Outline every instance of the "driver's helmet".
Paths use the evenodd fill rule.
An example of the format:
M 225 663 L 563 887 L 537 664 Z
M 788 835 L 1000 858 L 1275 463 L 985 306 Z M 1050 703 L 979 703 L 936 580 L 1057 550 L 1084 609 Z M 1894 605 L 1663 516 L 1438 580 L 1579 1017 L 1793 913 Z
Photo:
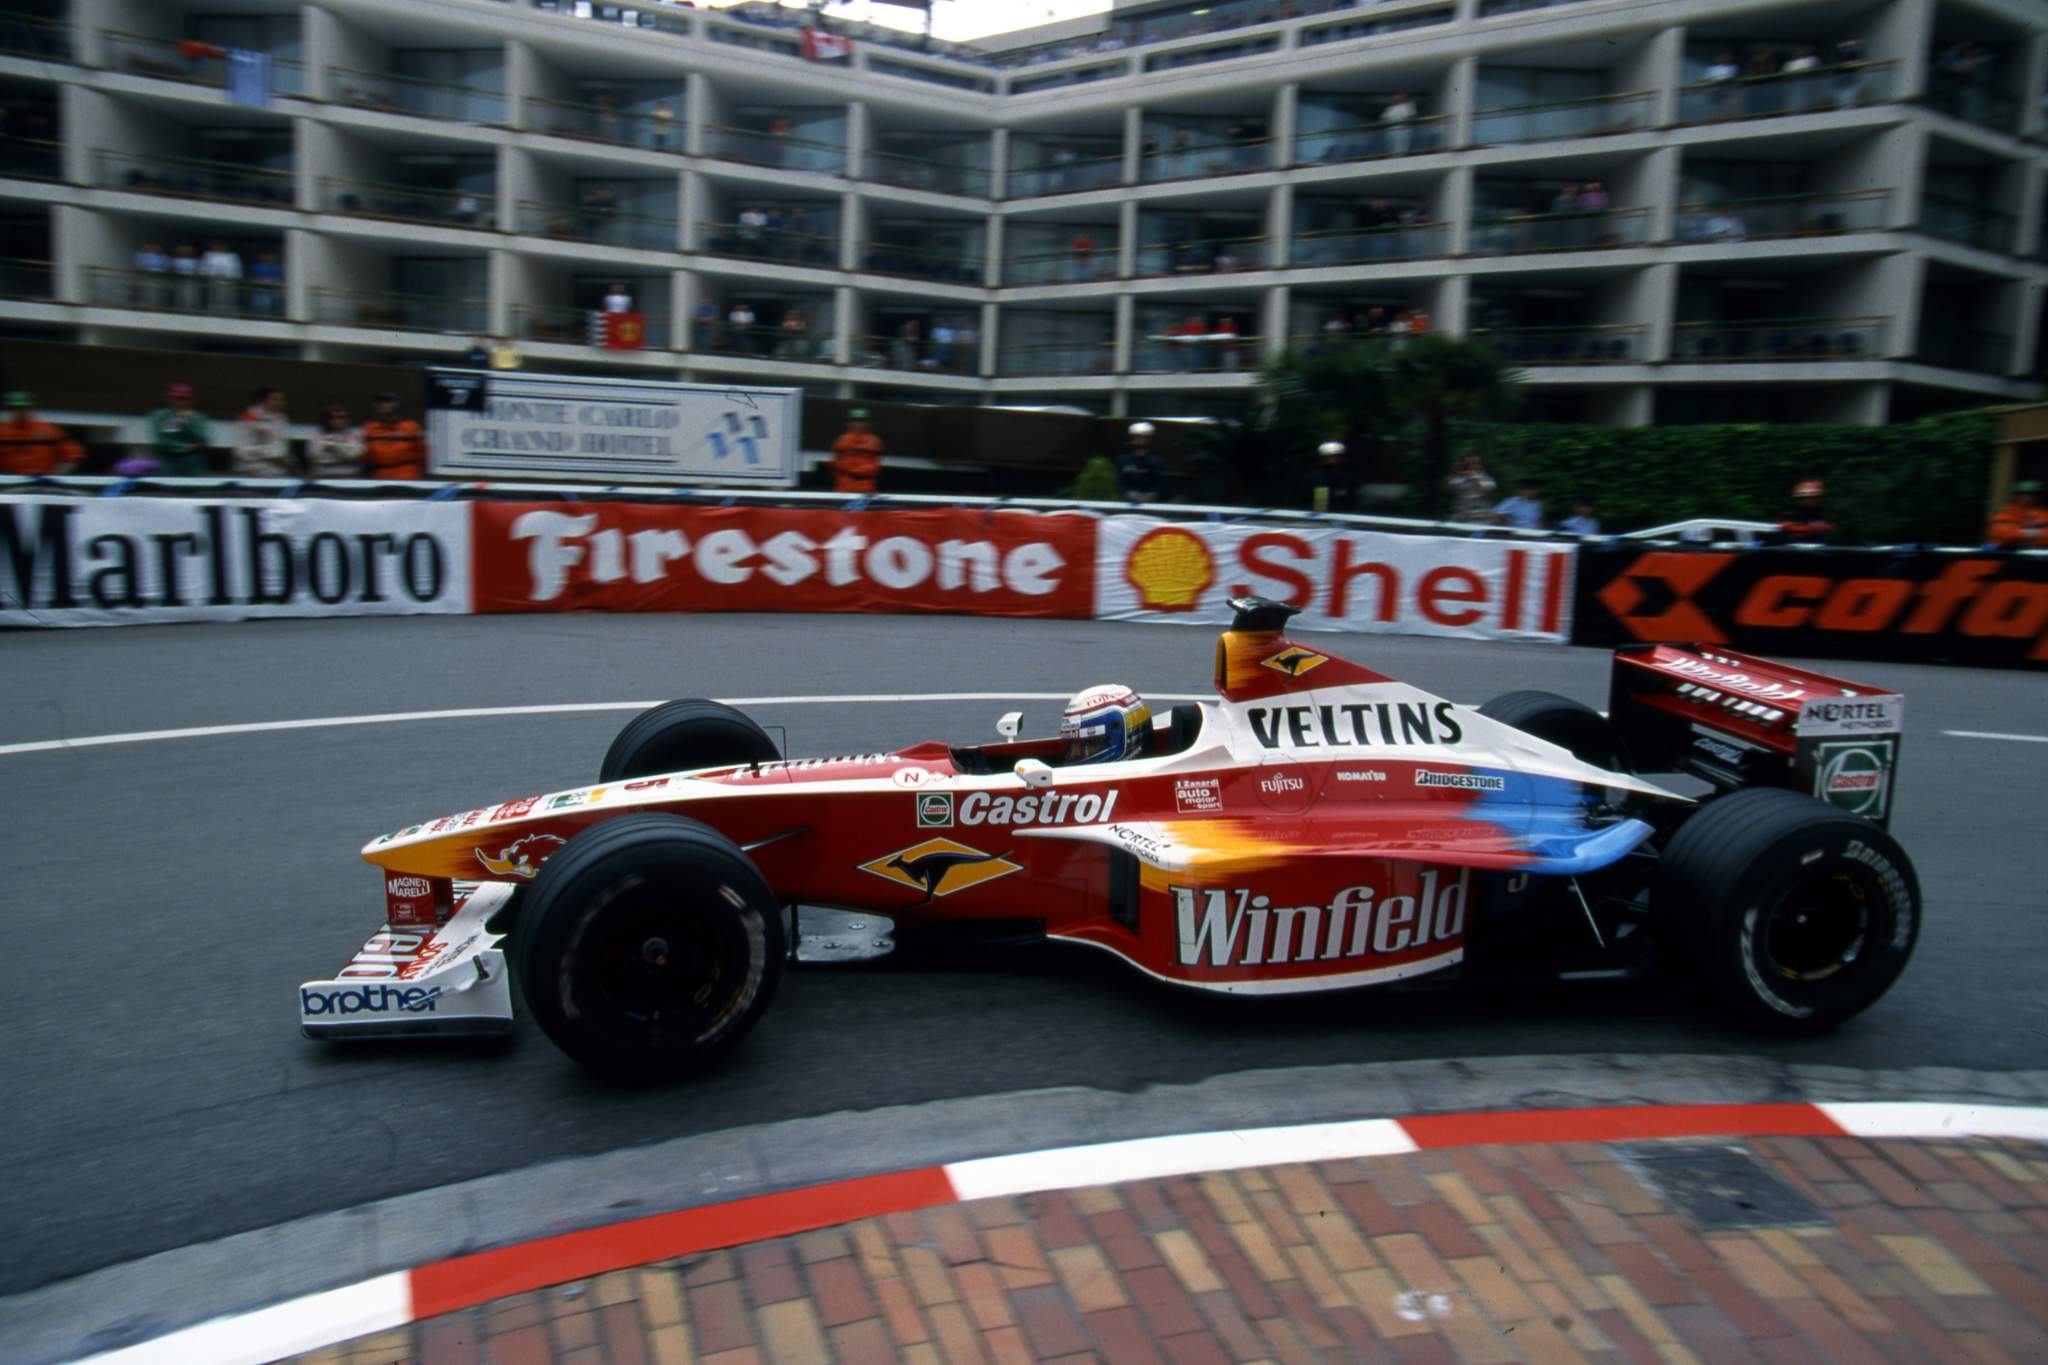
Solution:
M 1069 701 L 1061 721 L 1060 734 L 1065 743 L 1061 763 L 1068 765 L 1107 762 L 1143 756 L 1152 721 L 1149 705 L 1131 689 L 1119 684 L 1100 684 L 1082 690 Z

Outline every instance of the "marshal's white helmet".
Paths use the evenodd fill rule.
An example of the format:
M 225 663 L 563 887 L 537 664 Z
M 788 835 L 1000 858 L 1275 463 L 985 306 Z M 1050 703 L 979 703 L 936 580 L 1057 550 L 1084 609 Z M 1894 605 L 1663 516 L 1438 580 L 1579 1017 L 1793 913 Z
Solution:
M 1107 762 L 1142 756 L 1151 725 L 1151 712 L 1146 702 L 1130 688 L 1119 684 L 1102 684 L 1083 689 L 1069 701 L 1062 718 L 1060 732 L 1066 742 L 1061 761 L 1067 765 Z

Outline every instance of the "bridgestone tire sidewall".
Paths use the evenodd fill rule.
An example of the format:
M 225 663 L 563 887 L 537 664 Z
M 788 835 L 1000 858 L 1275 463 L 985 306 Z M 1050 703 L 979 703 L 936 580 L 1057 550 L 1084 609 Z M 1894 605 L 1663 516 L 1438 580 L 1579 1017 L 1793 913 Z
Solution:
M 518 966 L 527 1006 L 542 1030 L 568 1055 L 603 1075 L 632 1080 L 666 1080 L 702 1068 L 737 1042 L 765 1011 L 778 985 L 785 955 L 780 911 L 763 879 L 743 853 L 709 828 L 676 816 L 621 816 L 574 838 L 544 865 L 522 908 Z M 709 921 L 723 972 L 739 975 L 740 986 L 709 1021 L 688 1037 L 617 1018 L 599 1004 L 589 951 L 613 915 L 632 914 L 633 899 L 650 891 Z M 603 839 L 575 857 L 580 841 Z
M 1774 1031 L 1809 1032 L 1829 1029 L 1869 1007 L 1885 993 L 1903 969 L 1917 940 L 1920 915 L 1918 887 L 1899 847 L 1878 826 L 1850 817 L 1839 817 L 1787 832 L 1749 860 L 1720 904 L 1707 908 L 1690 940 L 1706 981 L 1720 1003 L 1744 1021 Z M 1835 975 L 1822 982 L 1788 983 L 1773 974 L 1765 959 L 1764 935 L 1771 913 L 1801 882 L 1842 873 L 1865 891 L 1868 923 L 1857 958 Z

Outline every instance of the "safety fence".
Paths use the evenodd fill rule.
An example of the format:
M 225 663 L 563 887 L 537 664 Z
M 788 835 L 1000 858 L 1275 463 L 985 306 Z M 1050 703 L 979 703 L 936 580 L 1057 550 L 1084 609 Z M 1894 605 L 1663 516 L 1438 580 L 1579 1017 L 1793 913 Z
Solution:
M 1735 546 L 1493 533 L 1433 523 L 1221 508 L 1083 506 L 789 493 L 662 495 L 543 487 L 445 486 L 437 497 L 270 496 L 282 486 L 226 492 L 217 481 L 192 480 L 194 496 L 171 496 L 165 479 L 140 496 L 0 490 L 0 626 L 34 627 L 344 615 L 708 611 L 930 613 L 1225 625 L 1231 597 L 1251 592 L 1300 605 L 1296 629 L 1606 646 L 1668 641 L 1795 655 L 2048 668 L 2048 553 L 1902 547 Z

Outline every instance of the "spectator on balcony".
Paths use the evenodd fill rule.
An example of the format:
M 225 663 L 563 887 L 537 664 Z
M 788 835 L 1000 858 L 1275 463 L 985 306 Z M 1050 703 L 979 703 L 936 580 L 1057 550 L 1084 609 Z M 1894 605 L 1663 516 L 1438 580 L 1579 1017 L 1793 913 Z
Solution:
M 1832 541 L 1837 529 L 1825 509 L 1826 486 L 1821 480 L 1809 479 L 1797 483 L 1793 489 L 1791 509 L 1777 520 L 1777 539 L 1782 542 L 1799 543 L 1828 543 Z
M 1391 154 L 1395 156 L 1407 155 L 1413 144 L 1413 129 L 1411 125 L 1419 113 L 1417 105 L 1406 92 L 1395 94 L 1382 112 L 1381 121 L 1388 126 L 1388 143 Z
M 1154 428 L 1151 423 L 1142 421 L 1131 424 L 1127 430 L 1126 448 L 1116 457 L 1115 468 L 1120 494 L 1127 503 L 1136 504 L 1162 501 L 1165 472 L 1163 465 L 1152 446 Z
M 1588 244 L 1612 241 L 1614 236 L 1606 219 L 1611 203 L 1603 182 L 1586 182 L 1579 192 L 1577 209 L 1585 218 L 1581 231 L 1582 241 Z
M 1078 158 L 1075 150 L 1070 146 L 1060 146 L 1053 151 L 1050 161 L 1051 167 L 1051 187 L 1054 192 L 1066 191 L 1073 186 L 1073 167 Z
M 1420 307 L 1407 310 L 1408 332 L 1411 337 L 1424 335 L 1432 330 L 1433 320 L 1426 310 Z
M 916 369 L 922 359 L 924 347 L 924 337 L 921 323 L 915 319 L 906 319 L 899 326 L 891 343 L 891 364 L 895 369 Z
M 1215 333 L 1220 339 L 1217 343 L 1217 351 L 1221 368 L 1226 371 L 1236 371 L 1240 364 L 1240 327 L 1234 316 L 1226 315 L 1218 320 Z
M 66 472 L 82 460 L 83 452 L 62 428 L 35 417 L 33 396 L 23 390 L 7 393 L 4 402 L 8 416 L 0 424 L 0 473 L 18 476 L 47 476 Z
M 763 239 L 769 220 L 766 212 L 758 207 L 741 210 L 737 220 L 737 234 L 740 245 L 741 254 L 756 256 L 763 254 Z
M 485 336 L 479 334 L 472 337 L 469 346 L 460 360 L 463 365 L 470 368 L 488 368 L 491 362 L 491 353 L 489 344 Z
M 364 470 L 364 449 L 361 434 L 352 426 L 345 408 L 330 408 L 324 415 L 321 428 L 306 445 L 307 476 L 314 479 L 341 479 L 362 477 Z
M 1821 62 L 1810 47 L 1800 47 L 1783 66 L 1783 73 L 1794 78 L 1786 82 L 1789 109 L 1797 111 L 1818 107 L 1825 103 L 1823 92 L 1823 82 L 1811 75 L 1820 70 Z
M 243 263 L 239 255 L 223 241 L 213 241 L 199 263 L 198 274 L 206 280 L 205 288 L 206 306 L 209 311 L 232 314 L 239 311 L 241 282 L 243 278 Z
M 458 225 L 467 227 L 486 226 L 483 204 L 476 194 L 465 189 L 455 194 L 450 211 L 451 220 Z
M 173 278 L 173 306 L 180 311 L 200 312 L 206 295 L 201 280 L 201 259 L 197 248 L 189 243 L 181 243 L 175 248 L 170 261 L 170 271 Z
M 726 349 L 750 355 L 755 349 L 754 332 L 757 320 L 755 312 L 744 300 L 734 302 L 727 314 L 727 333 L 725 339 Z
M 1864 48 L 1862 39 L 1851 37 L 1837 41 L 1833 54 L 1833 68 L 1834 102 L 1842 107 L 1861 103 L 1862 95 Z
M 142 277 L 137 283 L 135 294 L 136 305 L 145 308 L 162 308 L 171 302 L 168 278 L 171 267 L 170 259 L 156 241 L 144 242 L 134 255 L 133 263 L 135 271 Z
M 791 120 L 784 116 L 777 116 L 771 122 L 768 129 L 768 164 L 779 167 L 788 165 L 790 160 L 790 141 L 793 130 Z
M 1745 65 L 1745 77 L 1748 81 L 1745 104 L 1747 113 L 1753 115 L 1773 114 L 1779 112 L 1783 104 L 1783 90 L 1772 78 L 1780 72 L 1780 57 L 1774 49 L 1760 47 L 1753 51 Z
M 289 441 L 289 423 L 284 392 L 273 388 L 259 388 L 253 393 L 251 402 L 238 419 L 232 469 L 235 474 L 253 477 L 276 478 L 293 477 L 301 471 L 292 454 Z
M 1590 497 L 1582 494 L 1575 500 L 1573 514 L 1559 522 L 1558 530 L 1566 534 L 1585 537 L 1600 535 L 1600 524 L 1595 513 L 1594 503 Z
M 2011 501 L 1990 519 L 1985 542 L 1992 548 L 2013 550 L 2030 549 L 2048 549 L 2048 508 L 2043 507 L 2041 483 L 2025 479 L 2013 485 Z
M 717 348 L 720 310 L 716 302 L 707 298 L 697 305 L 693 315 L 693 348 L 701 353 L 711 351 Z
M 786 309 L 781 321 L 775 352 L 777 358 L 795 360 L 807 358 L 810 348 L 808 336 L 808 323 L 802 308 L 794 305 Z
M 857 407 L 849 413 L 846 428 L 833 444 L 831 465 L 835 492 L 846 494 L 871 495 L 877 491 L 883 451 L 882 439 L 870 429 L 868 410 Z
M 265 317 L 278 317 L 283 315 L 283 269 L 275 252 L 259 252 L 249 271 L 250 299 L 253 313 Z
M 515 371 L 521 368 L 523 361 L 511 337 L 502 335 L 495 338 L 490 354 L 490 368 L 497 371 Z
M 170 384 L 165 391 L 165 406 L 153 412 L 147 420 L 155 457 L 162 473 L 174 476 L 197 476 L 207 473 L 210 430 L 206 417 L 194 409 L 192 386 L 183 382 Z
M 417 480 L 425 477 L 428 451 L 426 439 L 418 423 L 399 415 L 397 396 L 386 392 L 376 397 L 373 419 L 363 425 L 361 434 L 365 457 L 371 478 L 391 480 Z
M 1207 369 L 1206 340 L 1210 328 L 1202 315 L 1189 315 L 1180 323 L 1168 329 L 1166 333 L 1169 354 L 1175 357 L 1178 369 L 1187 370 Z
M 955 367 L 955 353 L 956 333 L 950 322 L 942 318 L 935 322 L 931 334 L 931 353 L 924 363 L 926 367 L 944 371 L 952 371 Z
M 1095 250 L 1095 242 L 1090 233 L 1084 228 L 1075 235 L 1070 244 L 1073 259 L 1074 279 L 1079 282 L 1094 279 L 1093 254 Z
M 1406 309 L 1392 317 L 1386 327 L 1389 349 L 1398 350 L 1404 349 L 1412 330 L 1412 313 Z
M 621 281 L 613 283 L 603 302 L 603 311 L 609 314 L 634 312 L 634 302 L 626 283 Z
M 1545 524 L 1545 511 L 1540 498 L 1539 487 L 1533 480 L 1524 479 L 1517 482 L 1517 495 L 1501 500 L 1492 510 L 1492 517 L 1497 524 L 1523 530 L 1542 530 Z
M 1444 485 L 1451 498 L 1451 520 L 1462 523 L 1486 524 L 1492 521 L 1496 482 L 1484 471 L 1479 455 L 1467 454 L 1453 473 L 1446 477 Z
M 651 107 L 648 124 L 651 147 L 656 150 L 680 150 L 680 141 L 677 136 L 675 114 L 671 103 L 662 99 Z
M 1733 51 L 1723 51 L 1706 67 L 1702 82 L 1714 88 L 1711 95 L 1710 116 L 1716 119 L 1734 117 L 1738 111 L 1738 80 L 1742 74 Z

